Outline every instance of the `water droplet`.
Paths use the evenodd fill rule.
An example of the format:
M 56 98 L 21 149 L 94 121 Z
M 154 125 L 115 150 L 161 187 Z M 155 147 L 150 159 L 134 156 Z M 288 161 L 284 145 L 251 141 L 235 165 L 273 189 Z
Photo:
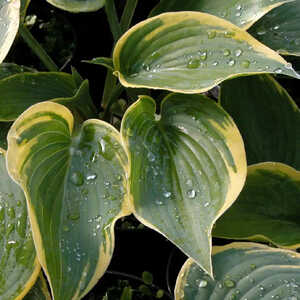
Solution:
M 195 58 L 193 59 L 191 59 L 188 61 L 187 68 L 192 69 L 198 68 L 200 65 L 200 60 Z
M 147 64 L 143 64 L 142 67 L 144 71 L 149 72 L 150 70 L 150 66 Z
M 234 66 L 235 64 L 235 60 L 234 59 L 230 59 L 228 62 L 229 67 L 230 66 Z
M 235 282 L 234 281 L 230 279 L 226 279 L 224 282 L 225 286 L 229 288 L 233 288 L 235 286 Z
M 95 180 L 97 178 L 97 174 L 95 173 L 91 174 L 88 174 L 86 177 L 87 180 L 90 181 Z
M 259 285 L 259 287 L 260 291 L 264 291 L 266 289 L 261 285 Z
M 241 62 L 242 67 L 247 68 L 249 68 L 250 64 L 250 61 L 249 60 L 245 60 Z
M 67 268 L 68 273 L 69 272 L 71 272 L 71 267 L 69 265 Z
M 163 196 L 166 198 L 170 198 L 171 194 L 171 192 L 167 191 L 163 193 Z
M 291 63 L 287 63 L 285 66 L 285 68 L 289 70 L 293 68 Z
M 154 154 L 150 152 L 148 152 L 147 157 L 150 162 L 154 162 L 155 160 L 156 159 Z
M 129 75 L 130 78 L 134 78 L 138 76 L 140 74 L 136 73 L 133 73 Z
M 69 219 L 74 221 L 79 219 L 80 218 L 80 214 L 78 213 L 71 213 L 73 214 L 69 214 L 68 217 Z
M 196 191 L 193 189 L 189 190 L 187 192 L 188 197 L 191 198 L 195 198 L 196 194 Z
M 218 61 L 214 61 L 212 64 L 214 66 L 216 66 L 220 63 Z
M 262 35 L 266 34 L 266 30 L 264 29 L 261 29 L 257 30 L 256 34 L 261 36 Z
M 225 31 L 224 33 L 224 37 L 229 38 L 230 38 L 234 36 L 235 36 L 235 32 Z
M 250 267 L 253 271 L 256 267 L 256 265 L 255 264 L 251 264 Z
M 240 17 L 242 13 L 240 11 L 235 14 L 236 17 Z
M 66 225 L 63 226 L 63 231 L 65 232 L 69 232 L 70 230 L 68 226 Z
M 278 30 L 280 27 L 281 26 L 277 25 L 273 27 L 274 30 Z
M 219 283 L 218 286 L 218 288 L 222 289 L 223 287 L 222 283 Z
M 192 180 L 191 179 L 187 179 L 186 183 L 188 186 L 192 186 Z
M 224 49 L 223 54 L 225 56 L 229 56 L 231 53 L 232 52 L 228 49 Z
M 157 205 L 163 205 L 164 204 L 162 200 L 158 199 L 156 199 L 155 202 Z
M 209 40 L 210 39 L 212 39 L 216 37 L 216 31 L 212 30 L 211 30 L 207 32 Z
M 207 53 L 208 52 L 204 51 L 200 53 L 199 53 L 201 61 L 202 59 L 203 61 L 207 59 Z
M 208 207 L 210 204 L 210 202 L 205 202 L 204 207 Z
M 206 280 L 201 280 L 199 284 L 200 289 L 201 288 L 203 288 L 207 287 L 208 283 Z
M 79 172 L 75 172 L 71 175 L 71 179 L 70 177 L 72 183 L 77 186 L 81 186 L 84 182 L 84 180 L 83 175 Z
M 274 71 L 274 73 L 278 74 L 282 73 L 282 69 L 280 68 L 276 68 Z
M 7 212 L 9 217 L 9 218 L 14 219 L 15 217 L 15 209 L 12 207 L 10 207 Z
M 239 3 L 236 7 L 237 10 L 241 10 L 242 9 L 242 5 L 240 4 Z
M 236 49 L 235 52 L 235 56 L 237 57 L 242 56 L 240 55 L 244 52 L 240 49 Z

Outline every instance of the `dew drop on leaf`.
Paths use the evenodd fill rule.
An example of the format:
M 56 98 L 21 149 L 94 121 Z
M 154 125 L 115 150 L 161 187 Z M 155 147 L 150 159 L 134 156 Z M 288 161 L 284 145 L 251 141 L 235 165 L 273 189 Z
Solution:
M 163 196 L 166 198 L 170 198 L 171 194 L 171 192 L 167 191 L 163 193 Z
M 82 174 L 79 172 L 74 172 L 71 176 L 71 181 L 74 185 L 79 186 L 80 186 L 84 183 L 84 179 Z
M 245 60 L 241 62 L 242 67 L 247 68 L 249 68 L 250 64 L 250 61 L 249 60 Z
M 69 214 L 68 217 L 70 220 L 74 220 L 74 221 L 79 219 L 80 218 L 80 214 L 78 213 L 71 213 L 73 214 Z
M 86 176 L 86 180 L 91 181 L 95 180 L 97 178 L 97 174 L 95 173 L 91 174 L 89 174 Z
M 235 60 L 234 59 L 230 59 L 228 62 L 229 67 L 230 66 L 234 66 L 235 64 Z
M 229 288 L 233 288 L 235 286 L 235 282 L 234 281 L 230 279 L 226 279 L 224 282 L 224 285 Z
M 195 198 L 196 194 L 196 191 L 193 189 L 189 190 L 187 192 L 188 197 L 191 198 Z
M 203 288 L 207 287 L 208 283 L 206 280 L 201 280 L 199 284 L 200 289 L 201 288 Z
M 232 52 L 228 49 L 224 49 L 223 54 L 225 56 L 229 56 L 231 53 Z
M 188 61 L 187 68 L 192 69 L 198 68 L 200 65 L 200 60 L 198 59 L 191 59 Z
M 237 49 L 236 51 L 235 49 L 235 56 L 238 57 L 242 55 L 243 51 L 241 49 Z
M 216 36 L 216 31 L 212 30 L 211 32 L 211 30 L 207 32 L 208 38 L 211 39 L 215 38 Z
M 155 160 L 155 155 L 153 153 L 149 152 L 148 151 L 147 157 L 150 162 L 154 162 Z

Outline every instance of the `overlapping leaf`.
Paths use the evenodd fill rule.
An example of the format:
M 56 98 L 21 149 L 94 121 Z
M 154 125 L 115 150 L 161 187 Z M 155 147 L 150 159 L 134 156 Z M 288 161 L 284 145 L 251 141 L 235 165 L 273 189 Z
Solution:
M 226 79 L 244 74 L 267 73 L 280 73 L 299 78 L 299 77 L 287 62 L 275 52 L 257 41 L 245 31 L 223 19 L 208 14 L 197 12 L 176 12 L 172 13 L 166 13 L 139 23 L 124 34 L 118 42 L 115 48 L 113 58 L 115 71 L 124 87 L 143 87 L 157 89 L 163 89 L 185 93 L 198 93 L 206 91 L 217 85 Z
M 259 40 L 266 45 L 282 54 L 293 55 L 300 56 L 300 28 L 299 24 L 300 20 L 300 0 L 295 0 L 295 1 L 285 4 L 273 10 L 266 15 L 260 20 L 250 28 L 249 32 Z
M 6 164 L 5 151 L 0 149 L 0 235 L 0 300 L 22 299 L 34 283 L 40 271 L 40 266 L 37 260 L 29 222 L 27 212 L 26 203 L 23 191 L 20 188 L 9 176 L 6 169 Z
M 176 283 L 175 295 L 175 300 L 202 300 L 247 299 L 251 300 L 258 299 L 282 299 L 295 300 L 300 298 L 300 255 L 295 252 L 267 247 L 268 246 L 252 243 L 233 243 L 223 247 L 214 247 L 213 263 L 215 279 L 213 280 L 206 274 L 190 259 L 185 263 L 181 270 Z
M 50 4 L 54 5 L 54 6 L 67 11 L 75 13 L 95 11 L 101 8 L 105 5 L 105 0 L 47 0 Z
M 52 293 L 56 300 L 65 299 L 80 299 L 92 288 L 105 271 L 111 258 L 114 245 L 114 234 L 113 229 L 115 221 L 120 217 L 128 213 L 126 203 L 126 179 L 127 158 L 119 141 L 119 133 L 110 125 L 99 120 L 89 120 L 84 122 L 81 128 L 73 129 L 73 116 L 67 108 L 59 104 L 51 102 L 44 102 L 33 106 L 24 112 L 15 122 L 8 134 L 8 169 L 11 175 L 22 187 L 26 194 L 35 243 L 40 261 L 51 285 Z
M 281 162 L 287 164 L 300 171 L 300 157 L 299 153 L 300 141 L 300 111 L 285 89 L 278 84 L 271 76 L 263 75 L 259 76 L 243 77 L 224 82 L 221 87 L 220 102 L 222 106 L 233 118 L 242 134 L 247 155 L 248 165 L 268 161 Z
M 50 294 L 48 290 L 47 284 L 42 273 L 41 273 L 37 280 L 35 284 L 29 292 L 24 298 L 24 300 L 51 300 L 51 298 Z
M 18 31 L 20 16 L 20 0 L 14 0 L 8 1 L 4 0 L 0 0 L 0 21 L 1 19 L 0 26 L 0 64 L 4 60 L 13 42 Z
M 84 117 L 86 118 L 92 115 L 93 116 L 94 107 L 89 94 L 88 82 L 83 82 L 78 89 L 77 87 L 78 83 L 74 79 L 72 75 L 60 72 L 50 72 L 28 73 L 26 72 L 13 75 L 5 78 L 0 81 L 0 121 L 6 121 L 15 120 L 22 112 L 32 105 L 44 101 L 51 100 L 68 106 L 72 111 L 76 111 Z
M 19 73 L 28 72 L 35 72 L 37 71 L 29 67 L 23 66 L 18 65 L 13 63 L 1 63 L 0 66 L 0 80 L 1 80 L 5 78 Z
M 248 29 L 251 25 L 272 9 L 283 4 L 291 0 L 250 0 L 236 1 L 220 0 L 216 1 L 210 0 L 188 0 L 184 1 L 180 0 L 161 0 L 157 6 L 151 12 L 150 16 L 154 16 L 164 12 L 183 11 L 198 11 L 208 13 L 223 18 L 244 29 Z
M 208 272 L 212 272 L 210 259 L 211 249 L 211 229 L 216 219 L 233 203 L 243 186 L 246 172 L 246 162 L 242 139 L 232 119 L 212 100 L 200 95 L 194 95 L 172 94 L 164 99 L 161 106 L 161 115 L 155 115 L 155 102 L 151 97 L 143 96 L 127 110 L 123 119 L 121 133 L 129 153 L 130 165 L 130 189 L 135 215 L 141 222 L 164 235 L 188 255 L 194 259 Z
M 235 239 L 262 240 L 271 242 L 282 247 L 298 248 L 300 244 L 300 224 L 299 220 L 300 210 L 300 172 L 286 165 L 279 163 L 262 163 L 249 167 L 245 186 L 237 200 L 233 205 L 218 221 L 213 231 L 213 236 Z

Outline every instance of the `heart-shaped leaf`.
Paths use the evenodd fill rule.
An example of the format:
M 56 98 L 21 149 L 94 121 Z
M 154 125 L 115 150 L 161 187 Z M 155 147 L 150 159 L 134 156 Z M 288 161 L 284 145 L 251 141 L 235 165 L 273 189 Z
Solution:
M 300 0 L 295 0 L 295 1 L 285 4 L 273 10 L 266 15 L 260 20 L 251 27 L 249 31 L 251 34 L 263 43 L 282 54 L 291 55 L 295 55 L 300 56 L 300 28 L 299 24 L 300 20 Z
M 12 177 L 22 186 L 27 198 L 31 223 L 33 229 L 35 245 L 38 250 L 39 259 L 50 283 L 53 297 L 57 300 L 64 299 L 80 299 L 93 287 L 105 271 L 110 261 L 114 247 L 114 224 L 118 218 L 128 213 L 126 197 L 126 180 L 127 158 L 119 141 L 119 134 L 111 125 L 99 120 L 89 120 L 84 122 L 81 128 L 73 129 L 73 116 L 65 106 L 51 102 L 44 102 L 32 106 L 17 119 L 11 128 L 8 135 L 8 169 Z
M 161 0 L 157 6 L 151 11 L 150 16 L 154 16 L 161 13 L 179 11 L 198 11 L 208 13 L 223 18 L 244 29 L 248 29 L 252 24 L 258 20 L 264 15 L 274 8 L 292 0 L 250 0 L 236 1 L 220 0 L 216 1 L 208 0 L 188 0 L 184 1 L 180 0 Z
M 248 171 L 246 183 L 236 202 L 233 205 L 217 222 L 216 226 L 213 231 L 213 236 L 233 239 L 264 240 L 283 247 L 294 248 L 300 247 L 300 220 L 299 222 L 300 208 L 299 202 L 300 196 L 300 172 L 284 164 L 267 162 L 248 167 Z
M 116 45 L 113 56 L 115 71 L 123 85 L 127 87 L 143 87 L 157 89 L 163 89 L 185 93 L 197 93 L 204 92 L 219 84 L 226 79 L 244 74 L 267 73 L 280 73 L 299 78 L 299 76 L 284 59 L 275 52 L 257 41 L 245 31 L 223 19 L 208 14 L 197 12 L 174 12 L 159 15 L 137 24 L 122 36 Z
M 34 283 L 40 271 L 40 266 L 37 259 L 28 218 L 25 197 L 21 189 L 9 176 L 6 169 L 6 164 L 5 151 L 0 149 L 0 235 L 0 300 L 22 299 Z
M 48 290 L 47 284 L 44 277 L 41 273 L 37 280 L 35 284 L 29 292 L 24 298 L 24 300 L 51 300 L 51 298 L 50 294 Z
M 48 2 L 54 6 L 67 11 L 75 13 L 83 12 L 87 12 L 99 10 L 101 8 L 105 5 L 105 0 L 47 0 L 47 2 Z
M 127 110 L 123 118 L 121 131 L 124 142 L 128 149 L 130 164 L 130 186 L 135 216 L 144 224 L 163 234 L 189 256 L 196 260 L 208 273 L 212 273 L 210 256 L 211 252 L 211 233 L 212 227 L 217 218 L 233 203 L 243 186 L 246 174 L 246 162 L 242 139 L 235 125 L 229 115 L 212 100 L 201 95 L 171 94 L 164 99 L 161 106 L 161 116 L 155 115 L 155 103 L 153 99 L 147 96 L 143 96 Z
M 222 300 L 226 299 L 235 300 L 279 299 L 296 300 L 300 298 L 300 254 L 292 251 L 271 248 L 264 245 L 252 243 L 234 243 L 221 247 L 214 247 L 213 254 L 213 261 L 215 280 L 211 279 L 204 271 L 189 258 L 180 271 L 177 279 L 175 291 L 175 300 Z
M 278 84 L 271 76 L 265 75 L 256 76 L 243 77 L 224 82 L 221 87 L 220 102 L 222 106 L 233 118 L 242 134 L 247 155 L 248 164 L 253 164 L 267 161 L 282 162 L 300 170 L 300 155 L 299 151 L 300 143 L 300 111 L 285 89 Z
M 72 75 L 60 72 L 48 72 L 30 73 L 24 72 L 8 77 L 0 81 L 0 121 L 6 121 L 15 120 L 22 112 L 32 105 L 43 101 L 52 100 L 56 102 L 61 103 L 69 107 L 72 111 L 77 110 L 84 118 L 91 115 L 93 116 L 94 107 L 89 94 L 88 82 L 82 83 L 78 90 L 77 85 Z
M 20 16 L 20 0 L 9 0 L 11 1 L 4 0 L 0 0 L 0 21 L 1 19 L 0 28 L 0 64 L 4 60 L 13 42 L 18 31 Z

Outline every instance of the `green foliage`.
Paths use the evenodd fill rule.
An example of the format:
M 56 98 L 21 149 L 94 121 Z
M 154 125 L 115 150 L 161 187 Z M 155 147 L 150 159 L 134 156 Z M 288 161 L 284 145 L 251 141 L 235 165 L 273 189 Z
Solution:
M 300 51 L 300 19 L 299 0 L 247 0 L 243 1 L 207 0 L 162 0 L 145 13 L 153 17 L 142 21 L 140 15 L 135 14 L 138 0 L 128 0 L 122 5 L 113 0 L 46 0 L 52 4 L 45 21 L 29 14 L 30 0 L 0 0 L 0 148 L 0 195 L 0 300 L 50 299 L 49 285 L 53 300 L 79 300 L 85 296 L 89 299 L 118 300 L 165 299 L 173 297 L 157 283 L 151 272 L 144 271 L 140 277 L 115 271 L 106 272 L 119 276 L 127 276 L 129 280 L 119 280 L 99 295 L 95 286 L 110 264 L 115 244 L 115 222 L 127 215 L 133 215 L 118 224 L 118 230 L 137 230 L 143 235 L 147 227 L 160 233 L 189 257 L 178 276 L 175 291 L 175 300 L 224 299 L 299 299 L 299 254 L 292 250 L 270 248 L 261 244 L 236 243 L 214 248 L 212 236 L 269 243 L 280 248 L 296 249 L 300 244 L 299 173 L 300 115 L 293 89 L 286 90 L 286 83 L 298 83 L 299 76 L 288 61 L 278 54 L 292 54 L 296 62 Z M 81 62 L 106 71 L 106 78 L 91 78 L 79 67 L 68 67 L 74 48 L 74 31 L 66 17 L 75 12 L 98 11 L 102 7 L 106 8 L 93 14 L 106 14 L 114 44 L 107 45 L 111 54 L 97 53 L 95 58 L 80 57 Z M 2 63 L 18 33 L 39 61 L 17 63 L 22 53 L 19 43 L 15 43 L 6 61 Z M 104 40 L 107 32 L 93 28 L 95 41 Z M 102 98 L 94 87 L 96 81 L 103 87 Z M 39 43 L 33 35 L 37 32 L 43 33 Z M 64 17 L 59 17 L 60 9 L 66 10 Z M 62 73 L 56 62 L 66 71 Z M 40 265 L 47 278 L 40 273 Z

